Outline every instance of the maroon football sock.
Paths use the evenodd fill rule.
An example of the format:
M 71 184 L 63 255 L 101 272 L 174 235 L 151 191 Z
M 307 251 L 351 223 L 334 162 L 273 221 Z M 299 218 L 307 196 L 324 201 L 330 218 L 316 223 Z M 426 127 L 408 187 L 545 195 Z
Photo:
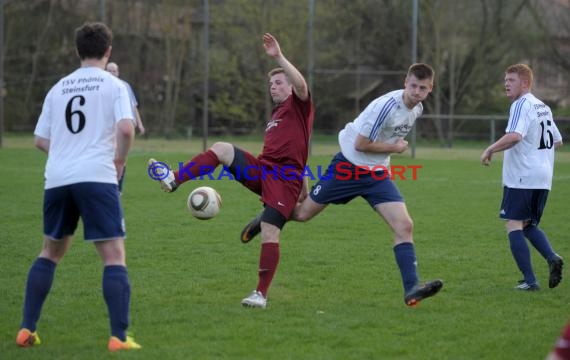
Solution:
M 208 150 L 197 155 L 188 162 L 187 162 L 181 167 L 173 172 L 177 185 L 193 179 L 199 179 L 200 177 L 213 172 L 220 162 L 216 154 L 212 150 Z
M 279 243 L 262 243 L 261 248 L 260 259 L 258 272 L 259 278 L 257 289 L 260 292 L 266 297 L 267 292 L 276 271 L 279 262 L 280 254 Z

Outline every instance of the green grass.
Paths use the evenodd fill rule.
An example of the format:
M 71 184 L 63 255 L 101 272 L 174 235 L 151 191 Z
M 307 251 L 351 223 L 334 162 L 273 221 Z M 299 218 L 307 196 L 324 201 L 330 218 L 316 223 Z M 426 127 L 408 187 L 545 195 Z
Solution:
M 288 223 L 282 235 L 281 262 L 269 294 L 269 307 L 264 310 L 242 308 L 239 303 L 256 285 L 260 242 L 244 245 L 237 239 L 244 224 L 261 209 L 259 199 L 237 183 L 227 180 L 189 183 L 173 194 L 163 194 L 148 177 L 146 162 L 149 155 L 173 164 L 185 160 L 201 149 L 201 140 L 165 142 L 158 140 L 138 140 L 130 157 L 123 198 L 128 232 L 127 253 L 132 289 L 131 329 L 144 348 L 138 352 L 107 354 L 108 321 L 101 293 L 101 264 L 92 245 L 83 242 L 81 226 L 68 256 L 59 264 L 53 289 L 44 306 L 38 329 L 44 344 L 32 349 L 18 349 L 13 342 L 21 320 L 23 290 L 28 268 L 40 250 L 42 235 L 41 213 L 45 156 L 32 148 L 31 138 L 7 137 L 0 155 L 4 176 L 0 177 L 0 249 L 2 269 L 0 279 L 0 359 L 103 359 L 107 358 L 176 359 L 541 359 L 549 352 L 567 319 L 570 288 L 567 278 L 555 291 L 547 288 L 547 265 L 532 249 L 535 270 L 544 290 L 537 293 L 519 293 L 512 289 L 520 276 L 511 256 L 502 222 L 496 217 L 501 195 L 499 156 L 490 168 L 483 168 L 478 161 L 481 148 L 456 149 L 418 148 L 416 160 L 406 155 L 393 157 L 392 164 L 422 164 L 417 180 L 397 181 L 414 221 L 419 273 L 423 279 L 441 278 L 446 282 L 441 294 L 411 309 L 404 305 L 400 277 L 393 255 L 390 232 L 384 222 L 360 198 L 345 206 L 331 206 L 308 224 Z M 570 259 L 568 236 L 567 201 L 570 196 L 570 153 L 559 153 L 553 189 L 541 224 L 558 252 Z M 220 215 L 211 221 L 194 220 L 186 210 L 185 199 L 193 187 L 204 184 L 215 187 L 224 199 Z M 335 143 L 314 144 L 310 164 L 326 166 L 336 149 Z M 256 153 L 262 146 L 256 141 L 236 142 Z

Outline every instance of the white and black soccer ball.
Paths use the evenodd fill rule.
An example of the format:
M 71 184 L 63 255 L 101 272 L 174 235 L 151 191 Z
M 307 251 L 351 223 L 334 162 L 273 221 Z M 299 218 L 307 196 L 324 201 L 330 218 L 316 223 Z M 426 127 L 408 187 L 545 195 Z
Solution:
M 211 219 L 219 213 L 222 203 L 221 197 L 217 191 L 211 187 L 203 186 L 193 190 L 188 197 L 187 202 L 187 206 L 190 212 L 195 218 L 203 220 Z

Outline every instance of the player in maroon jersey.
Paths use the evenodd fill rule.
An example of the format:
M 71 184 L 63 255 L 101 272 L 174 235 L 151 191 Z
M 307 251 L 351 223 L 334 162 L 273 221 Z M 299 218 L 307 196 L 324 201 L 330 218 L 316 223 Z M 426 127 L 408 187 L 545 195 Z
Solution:
M 257 287 L 250 295 L 242 300 L 242 305 L 250 307 L 266 308 L 267 293 L 278 265 L 280 255 L 279 242 L 282 227 L 290 217 L 299 198 L 307 195 L 307 191 L 300 191 L 308 184 L 302 174 L 307 162 L 309 140 L 311 135 L 314 115 L 313 103 L 304 77 L 287 59 L 283 54 L 276 38 L 267 32 L 263 37 L 263 45 L 267 55 L 275 59 L 279 67 L 268 72 L 271 97 L 275 105 L 271 118 L 266 124 L 263 150 L 258 157 L 227 142 L 217 142 L 208 150 L 196 156 L 177 170 L 172 172 L 154 159 L 149 159 L 149 173 L 160 174 L 160 185 L 165 192 L 172 192 L 185 182 L 211 173 L 220 164 L 236 179 L 253 192 L 260 195 L 264 206 L 261 218 L 261 251 L 258 274 L 259 278 Z
M 570 320 L 564 328 L 555 345 L 553 349 L 546 358 L 546 360 L 570 360 Z

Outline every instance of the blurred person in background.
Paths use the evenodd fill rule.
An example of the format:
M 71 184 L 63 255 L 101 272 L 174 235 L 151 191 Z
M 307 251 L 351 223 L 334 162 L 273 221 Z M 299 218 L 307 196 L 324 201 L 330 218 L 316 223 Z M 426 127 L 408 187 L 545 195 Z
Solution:
M 129 83 L 122 79 L 121 80 L 125 85 L 128 91 L 134 115 L 136 120 L 134 124 L 139 130 L 140 135 L 145 135 L 145 130 L 140 114 L 138 110 L 139 104 L 137 100 L 136 96 L 132 88 Z M 118 78 L 120 78 L 119 66 L 113 62 L 109 62 L 106 66 L 106 70 Z M 126 172 L 126 165 L 124 168 L 123 174 L 119 180 L 119 190 L 122 194 L 123 183 Z

